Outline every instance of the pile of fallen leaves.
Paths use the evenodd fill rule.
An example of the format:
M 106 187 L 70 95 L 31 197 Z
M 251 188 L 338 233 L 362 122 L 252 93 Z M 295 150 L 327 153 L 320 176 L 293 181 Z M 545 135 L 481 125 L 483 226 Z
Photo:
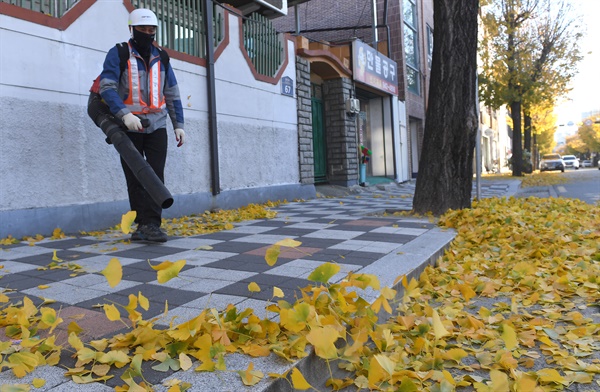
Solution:
M 108 320 L 122 320 L 131 326 L 127 333 L 85 343 L 78 336 L 82 329 L 73 321 L 69 326 L 69 344 L 77 363 L 65 373 L 79 383 L 108 380 L 118 373 L 124 383 L 118 391 L 144 391 L 153 388 L 143 377 L 142 364 L 149 361 L 154 370 L 237 371 L 245 385 L 254 385 L 266 376 L 251 363 L 246 369 L 226 369 L 224 356 L 235 351 L 256 357 L 274 354 L 291 361 L 307 356 L 307 345 L 313 345 L 317 356 L 349 372 L 344 377 L 333 371 L 327 385 L 333 389 L 348 387 L 390 391 L 451 391 L 463 387 L 478 391 L 560 391 L 574 384 L 589 384 L 593 390 L 600 388 L 600 207 L 569 199 L 493 199 L 477 200 L 471 209 L 449 212 L 440 218 L 439 225 L 457 230 L 457 237 L 435 268 L 429 266 L 417 280 L 399 276 L 403 295 L 390 288 L 381 288 L 375 275 L 350 273 L 344 280 L 331 284 L 330 279 L 339 272 L 341 266 L 325 262 L 308 277 L 314 284 L 301 290 L 301 297 L 294 304 L 280 299 L 284 291 L 275 287 L 272 302 L 267 308 L 271 318 L 261 319 L 250 309 L 238 309 L 230 304 L 224 312 L 207 308 L 185 323 L 172 323 L 168 329 L 155 326 L 156 319 L 144 320 L 141 312 L 149 306 L 144 294 L 130 295 L 128 304 L 104 304 L 104 310 Z M 59 314 L 42 305 L 38 310 L 28 299 L 20 304 L 8 304 L 6 296 L 0 296 L 0 325 L 13 340 L 0 344 L 0 369 L 7 367 L 20 377 L 42 364 L 56 364 L 61 351 L 50 333 L 62 321 Z M 186 260 L 152 265 L 160 282 L 176 279 Z M 312 388 L 299 370 L 295 369 L 283 374 L 267 374 L 270 378 L 286 378 L 296 390 Z M 297 247 L 302 243 L 290 239 L 277 242 L 266 253 L 264 261 L 274 266 L 282 247 Z M 116 258 L 102 271 L 112 288 L 121 281 L 121 266 Z M 380 296 L 371 304 L 359 296 L 366 289 L 379 290 Z M 173 379 L 168 385 L 170 391 L 183 391 L 191 386 Z M 389 319 L 378 318 L 382 309 L 391 314 Z M 249 291 L 261 290 L 257 283 L 250 283 Z M 47 330 L 48 339 L 37 336 L 40 330 Z M 35 379 L 34 386 L 43 384 L 43 380 Z M 168 305 L 161 317 L 168 317 Z
M 233 223 L 247 220 L 262 219 L 268 219 L 276 217 L 276 212 L 269 209 L 277 206 L 279 202 L 270 202 L 264 205 L 253 204 L 232 210 L 221 210 L 213 212 L 208 211 L 203 214 L 197 215 L 185 216 L 180 218 L 164 219 L 161 226 L 166 230 L 168 235 L 173 236 L 190 236 L 210 233 L 218 231 L 234 229 Z
M 521 187 L 527 187 L 546 186 L 562 184 L 568 182 L 568 179 L 562 173 L 542 172 L 535 172 L 532 174 L 527 174 L 522 178 L 521 183 Z

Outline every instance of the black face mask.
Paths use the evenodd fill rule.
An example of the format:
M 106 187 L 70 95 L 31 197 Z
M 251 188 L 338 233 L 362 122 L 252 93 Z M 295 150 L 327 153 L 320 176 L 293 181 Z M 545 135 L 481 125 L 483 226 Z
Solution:
M 133 29 L 133 40 L 138 50 L 142 53 L 146 53 L 150 50 L 156 34 L 148 34 L 141 32 L 134 28 Z

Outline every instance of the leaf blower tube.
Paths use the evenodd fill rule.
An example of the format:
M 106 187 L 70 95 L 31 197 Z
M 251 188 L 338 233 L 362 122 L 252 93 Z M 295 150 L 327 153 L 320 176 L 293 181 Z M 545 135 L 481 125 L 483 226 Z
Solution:
M 174 201 L 172 195 L 148 163 L 135 147 L 130 139 L 126 134 L 124 130 L 126 128 L 122 121 L 113 116 L 108 107 L 101 99 L 101 95 L 91 92 L 88 104 L 88 114 L 97 126 L 104 132 L 107 137 L 107 142 L 111 143 L 132 171 L 139 182 L 145 189 L 154 201 L 164 209 L 170 208 Z M 145 128 L 147 125 L 148 119 L 142 119 L 142 124 Z

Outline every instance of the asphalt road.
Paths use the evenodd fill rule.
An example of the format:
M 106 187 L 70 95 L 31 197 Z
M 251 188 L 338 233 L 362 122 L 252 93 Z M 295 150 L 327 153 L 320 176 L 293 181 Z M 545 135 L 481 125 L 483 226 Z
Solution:
M 572 169 L 568 169 L 560 175 L 565 175 L 568 179 L 567 183 L 553 186 L 559 197 L 576 198 L 591 204 L 595 204 L 600 202 L 600 170 L 595 167 L 593 168 L 582 168 L 578 170 Z

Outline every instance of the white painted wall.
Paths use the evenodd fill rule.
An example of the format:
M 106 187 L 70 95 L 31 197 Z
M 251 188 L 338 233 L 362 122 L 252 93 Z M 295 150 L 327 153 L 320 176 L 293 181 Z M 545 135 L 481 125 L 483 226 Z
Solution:
M 99 0 L 63 32 L 55 29 L 0 14 L 0 222 L 0 238 L 10 234 L 17 236 L 49 232 L 54 226 L 69 230 L 88 230 L 116 223 L 128 208 L 126 188 L 116 149 L 104 142 L 105 136 L 87 115 L 86 108 L 90 84 L 101 70 L 106 51 L 115 44 L 129 39 L 127 24 L 128 13 L 121 1 Z M 242 193 L 246 202 L 261 202 L 276 197 L 282 189 L 293 192 L 299 188 L 298 146 L 296 100 L 280 94 L 281 86 L 257 81 L 251 73 L 239 47 L 238 18 L 229 14 L 230 43 L 215 63 L 221 190 Z M 212 197 L 206 95 L 206 68 L 172 58 L 171 62 L 179 82 L 186 120 L 186 144 L 178 149 L 169 124 L 169 149 L 164 182 L 175 197 L 175 205 L 164 216 L 204 211 L 216 205 L 228 206 Z M 283 74 L 295 80 L 295 49 L 292 41 L 286 41 L 290 58 Z M 234 208 L 238 203 L 230 192 L 227 199 Z M 247 194 L 258 195 L 247 201 Z

